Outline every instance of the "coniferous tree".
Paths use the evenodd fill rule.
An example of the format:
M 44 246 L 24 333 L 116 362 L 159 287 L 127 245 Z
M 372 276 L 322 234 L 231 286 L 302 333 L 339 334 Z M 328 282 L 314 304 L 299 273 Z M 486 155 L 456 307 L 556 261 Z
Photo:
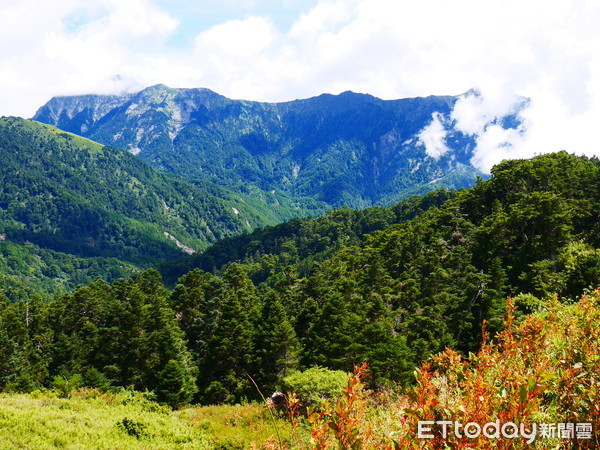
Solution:
M 276 293 L 271 291 L 267 294 L 262 307 L 259 321 L 255 327 L 253 365 L 253 374 L 257 383 L 262 390 L 272 391 L 277 387 L 285 376 L 298 367 L 299 343 L 294 330 L 283 307 L 277 298 Z
M 212 336 L 207 343 L 205 353 L 201 355 L 200 375 L 201 385 L 201 394 L 205 401 L 218 403 L 238 400 L 243 395 L 248 395 L 250 386 L 246 377 L 249 367 L 252 350 L 252 334 L 247 312 L 237 297 L 229 291 L 221 299 L 221 316 Z
M 159 373 L 158 378 L 159 382 L 154 391 L 156 397 L 159 402 L 164 403 L 174 408 L 190 402 L 196 390 L 195 384 L 189 382 L 189 377 L 184 366 L 179 361 L 173 360 L 169 360 L 163 370 Z
M 83 374 L 83 383 L 86 387 L 99 389 L 102 391 L 104 391 L 110 387 L 110 382 L 104 374 L 94 367 L 89 367 Z

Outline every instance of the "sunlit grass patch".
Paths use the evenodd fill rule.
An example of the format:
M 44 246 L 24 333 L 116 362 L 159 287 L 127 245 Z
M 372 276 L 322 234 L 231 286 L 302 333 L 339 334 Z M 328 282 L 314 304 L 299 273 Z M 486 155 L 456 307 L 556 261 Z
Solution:
M 1 394 L 0 399 L 0 440 L 3 448 L 27 448 L 35 449 L 58 448 L 151 448 L 156 449 L 187 448 L 213 448 L 205 433 L 189 422 L 180 420 L 176 414 L 164 409 L 151 407 L 151 402 L 139 401 L 133 397 L 129 399 L 123 396 L 117 402 L 117 397 L 106 396 L 59 399 L 50 394 Z
M 276 431 L 265 406 L 258 404 L 248 404 L 244 405 L 224 405 L 206 406 L 194 408 L 188 408 L 177 412 L 180 418 L 185 418 L 194 425 L 196 429 L 204 431 L 213 442 L 217 448 L 246 448 L 251 443 L 261 444 L 276 439 Z M 290 422 L 283 418 L 276 418 L 275 422 L 283 442 L 288 441 L 292 433 L 292 428 Z

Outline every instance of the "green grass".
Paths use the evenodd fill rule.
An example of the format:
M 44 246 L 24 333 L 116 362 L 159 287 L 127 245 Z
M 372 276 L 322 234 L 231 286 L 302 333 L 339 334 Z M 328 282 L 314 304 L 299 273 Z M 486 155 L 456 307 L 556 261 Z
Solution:
M 194 426 L 191 422 L 180 419 L 177 413 L 135 396 L 128 398 L 123 396 L 105 395 L 89 398 L 82 397 L 78 398 L 62 399 L 46 394 L 40 396 L 21 394 L 1 394 L 0 399 L 0 447 L 5 448 L 44 449 L 56 448 L 75 449 L 88 448 L 111 449 L 136 449 L 213 448 L 204 431 Z
M 147 400 L 142 395 L 128 392 L 113 394 L 102 394 L 95 390 L 83 390 L 74 393 L 70 398 L 59 398 L 52 392 L 35 392 L 31 394 L 0 394 L 0 449 L 51 449 L 55 448 L 72 449 L 226 449 L 248 448 L 252 442 L 259 445 L 268 441 L 276 442 L 274 430 L 265 407 L 256 404 L 190 407 L 174 411 Z M 277 419 L 280 434 L 288 440 L 292 432 L 288 421 Z
M 223 405 L 207 406 L 185 409 L 178 412 L 181 419 L 185 418 L 207 433 L 216 448 L 225 448 L 230 449 L 247 448 L 251 442 L 259 445 L 269 441 L 277 443 L 275 430 L 268 411 L 264 406 L 256 404 L 248 404 L 244 405 Z M 282 418 L 276 418 L 275 421 L 280 434 L 283 441 L 288 442 L 292 433 L 292 428 L 290 422 Z

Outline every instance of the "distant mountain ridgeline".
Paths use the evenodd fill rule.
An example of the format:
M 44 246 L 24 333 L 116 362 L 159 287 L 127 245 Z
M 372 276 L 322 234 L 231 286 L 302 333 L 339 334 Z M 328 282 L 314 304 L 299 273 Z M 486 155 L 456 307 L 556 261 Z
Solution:
M 127 149 L 158 169 L 196 180 L 203 180 L 259 197 L 273 209 L 285 199 L 299 200 L 298 210 L 345 206 L 360 208 L 376 205 L 389 205 L 413 194 L 421 194 L 440 187 L 458 188 L 472 185 L 480 172 L 470 165 L 474 144 L 474 138 L 449 128 L 445 144 L 451 150 L 438 157 L 428 156 L 420 135 L 436 115 L 447 117 L 460 96 L 444 96 L 386 101 L 367 95 L 349 92 L 281 103 L 264 103 L 229 99 L 206 89 L 174 89 L 158 84 L 138 93 L 118 96 L 92 95 L 54 98 L 38 110 L 34 119 L 109 145 Z

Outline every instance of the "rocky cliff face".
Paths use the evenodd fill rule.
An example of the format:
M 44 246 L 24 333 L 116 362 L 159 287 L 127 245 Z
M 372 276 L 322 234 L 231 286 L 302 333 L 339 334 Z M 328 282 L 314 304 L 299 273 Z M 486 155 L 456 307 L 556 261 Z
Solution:
M 72 132 L 76 134 L 85 135 L 94 125 L 99 119 L 103 117 L 116 107 L 117 107 L 128 101 L 131 95 L 113 96 L 91 95 L 83 95 L 85 96 L 67 97 L 54 97 L 48 103 L 38 110 L 35 120 L 56 126 L 66 131 Z

